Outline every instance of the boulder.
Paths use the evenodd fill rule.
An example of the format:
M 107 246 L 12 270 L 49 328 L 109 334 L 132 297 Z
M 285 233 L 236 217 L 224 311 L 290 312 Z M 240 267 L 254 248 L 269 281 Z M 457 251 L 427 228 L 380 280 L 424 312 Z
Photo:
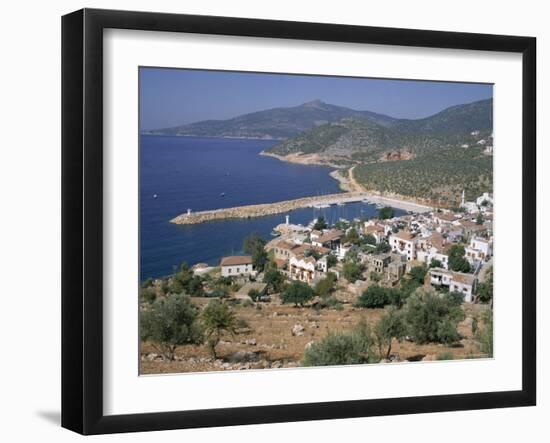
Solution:
M 227 361 L 235 363 L 240 363 L 253 362 L 258 361 L 260 356 L 258 352 L 254 352 L 248 351 L 240 350 L 235 352 L 227 357 Z
M 292 329 L 292 335 L 295 336 L 303 336 L 304 334 L 305 329 L 303 325 L 299 324 L 295 324 Z

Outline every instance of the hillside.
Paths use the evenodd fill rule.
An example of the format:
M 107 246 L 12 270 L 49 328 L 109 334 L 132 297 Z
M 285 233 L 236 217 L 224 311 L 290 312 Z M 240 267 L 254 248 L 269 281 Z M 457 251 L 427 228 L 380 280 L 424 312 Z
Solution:
M 464 188 L 469 199 L 485 191 L 492 191 L 492 156 L 485 152 L 485 145 L 492 146 L 492 100 L 484 100 L 464 105 L 454 106 L 427 118 L 416 120 L 393 120 L 390 125 L 383 126 L 372 121 L 354 117 L 322 125 L 291 138 L 270 148 L 266 153 L 289 161 L 319 163 L 346 167 L 357 165 L 355 171 L 356 179 L 368 189 L 386 193 L 425 198 L 447 205 L 453 205 Z
M 392 128 L 401 132 L 412 133 L 432 133 L 439 134 L 460 133 L 469 132 L 477 130 L 487 130 L 492 129 L 493 121 L 493 99 L 488 99 L 467 104 L 452 106 L 432 116 L 426 118 L 414 120 L 402 119 L 395 121 Z
M 359 111 L 325 103 L 319 100 L 315 100 L 295 107 L 276 108 L 247 114 L 225 120 L 209 120 L 168 128 L 146 131 L 149 134 L 186 136 L 259 138 L 284 139 L 295 136 L 303 132 L 330 122 L 334 122 L 346 118 L 354 117 L 369 120 L 383 126 L 390 126 L 396 119 L 369 111 Z

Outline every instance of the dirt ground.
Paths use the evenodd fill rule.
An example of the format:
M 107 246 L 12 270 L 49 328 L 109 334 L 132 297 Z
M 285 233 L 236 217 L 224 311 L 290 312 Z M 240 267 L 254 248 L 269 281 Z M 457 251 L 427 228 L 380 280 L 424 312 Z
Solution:
M 205 346 L 179 346 L 174 361 L 166 361 L 159 355 L 151 343 L 142 343 L 140 374 L 176 373 L 233 370 L 281 368 L 299 366 L 306 346 L 310 343 L 318 341 L 330 331 L 342 331 L 352 329 L 363 317 L 372 327 L 383 313 L 383 309 L 363 309 L 352 307 L 353 300 L 338 297 L 345 302 L 342 310 L 324 309 L 317 311 L 309 307 L 295 307 L 274 302 L 248 306 L 236 305 L 234 309 L 238 319 L 244 319 L 249 327 L 240 329 L 238 334 L 224 336 L 216 349 L 218 355 L 216 359 L 211 358 Z M 408 341 L 398 342 L 394 340 L 392 351 L 393 361 L 419 361 L 436 360 L 442 354 L 452 354 L 454 359 L 485 357 L 480 354 L 479 345 L 473 337 L 471 322 L 472 318 L 483 310 L 483 306 L 471 304 L 463 304 L 466 318 L 459 326 L 459 331 L 464 338 L 457 344 L 453 346 L 434 344 L 419 345 Z M 197 298 L 192 301 L 198 305 L 205 305 L 209 299 Z M 296 335 L 292 332 L 296 324 L 298 330 L 304 329 Z

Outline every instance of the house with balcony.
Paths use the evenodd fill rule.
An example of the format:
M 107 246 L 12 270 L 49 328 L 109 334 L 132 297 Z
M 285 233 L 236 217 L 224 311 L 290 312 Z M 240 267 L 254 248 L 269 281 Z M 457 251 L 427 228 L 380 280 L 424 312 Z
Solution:
M 416 257 L 416 244 L 417 240 L 417 236 L 408 231 L 403 230 L 396 233 L 392 233 L 389 237 L 389 244 L 393 252 L 401 254 L 406 256 L 407 260 L 414 260 Z
M 473 274 L 469 274 L 451 271 L 441 268 L 433 268 L 429 270 L 429 280 L 431 285 L 435 287 L 442 287 L 447 288 L 451 292 L 457 292 L 462 294 L 465 302 L 472 302 L 474 298 L 474 293 L 477 279 Z
M 301 281 L 310 284 L 318 276 L 317 263 L 316 259 L 312 256 L 306 257 L 302 255 L 290 258 L 289 265 L 289 276 L 291 279 Z

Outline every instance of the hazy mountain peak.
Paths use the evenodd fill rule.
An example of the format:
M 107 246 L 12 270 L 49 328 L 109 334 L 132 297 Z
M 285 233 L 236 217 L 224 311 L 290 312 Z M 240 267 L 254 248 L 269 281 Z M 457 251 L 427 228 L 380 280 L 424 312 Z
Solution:
M 328 105 L 320 99 L 316 99 L 311 101 L 303 103 L 301 106 L 308 107 L 320 107 Z

